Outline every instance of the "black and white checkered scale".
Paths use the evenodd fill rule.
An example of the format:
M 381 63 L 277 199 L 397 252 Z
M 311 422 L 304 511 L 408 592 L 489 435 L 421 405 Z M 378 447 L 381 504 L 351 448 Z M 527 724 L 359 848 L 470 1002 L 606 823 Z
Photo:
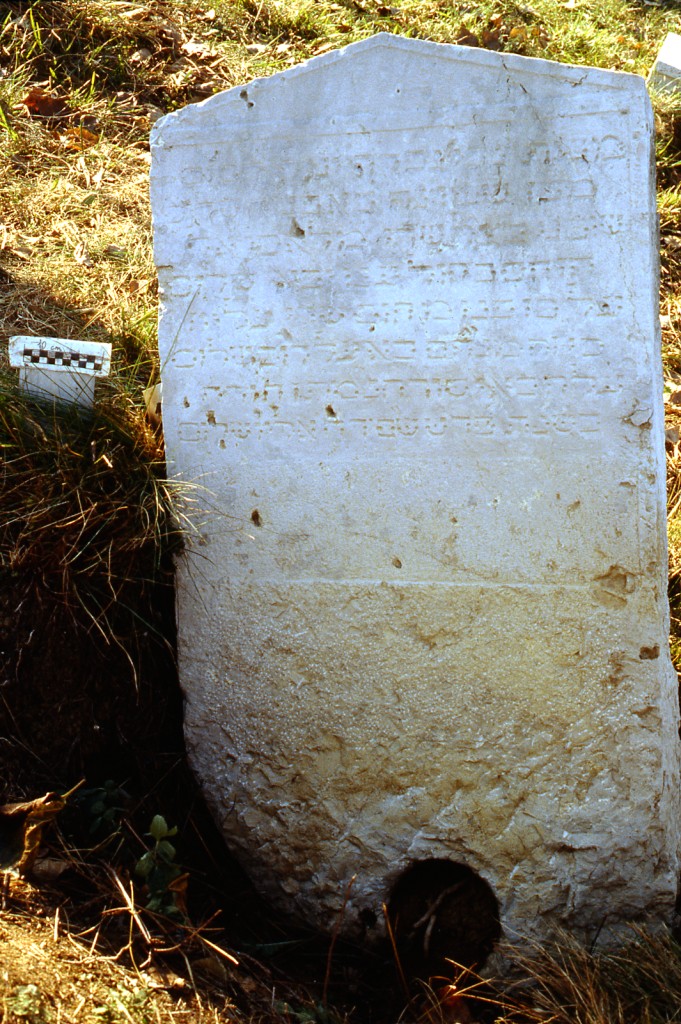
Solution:
M 99 355 L 53 349 L 25 347 L 23 351 L 24 360 L 33 365 L 60 366 L 94 372 L 101 371 L 103 366 L 103 356 Z

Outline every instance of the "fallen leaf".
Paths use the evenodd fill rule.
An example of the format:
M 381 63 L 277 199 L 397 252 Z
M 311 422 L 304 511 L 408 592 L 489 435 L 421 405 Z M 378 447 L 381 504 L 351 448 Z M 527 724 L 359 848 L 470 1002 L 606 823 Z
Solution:
M 194 94 L 201 96 L 210 96 L 220 91 L 226 87 L 224 83 L 215 79 L 213 79 L 206 82 L 196 84 L 191 86 L 191 89 Z
M 175 43 L 178 44 L 182 43 L 185 37 L 181 29 L 176 26 L 171 22 L 168 21 L 157 25 L 157 30 L 159 30 L 161 34 L 166 36 Z
M 138 280 L 132 280 L 126 284 L 126 289 L 130 295 L 142 295 L 148 292 L 150 284 L 149 280 L 145 279 Z
M 62 858 L 48 857 L 40 857 L 34 862 L 31 873 L 34 879 L 41 883 L 50 883 L 55 881 L 72 866 L 69 861 Z
M 162 117 L 165 116 L 165 112 L 160 108 L 148 102 L 145 107 L 149 121 L 153 124 L 157 121 Z
M 99 141 L 99 135 L 96 134 L 81 126 L 71 126 L 60 136 L 60 140 L 65 147 L 71 150 L 80 151 L 93 145 Z
M 188 40 L 183 43 L 181 48 L 183 52 L 189 56 L 194 56 L 207 59 L 216 55 L 216 51 L 208 48 L 203 44 L 194 40 Z
M 134 93 L 123 91 L 117 92 L 115 97 L 116 109 L 121 112 L 132 110 L 138 106 L 137 98 Z
M 32 801 L 4 805 L 0 807 L 0 868 L 16 868 L 20 875 L 29 872 L 36 860 L 44 826 L 53 820 L 65 806 L 65 799 L 52 791 L 44 796 Z
M 474 33 L 470 32 L 463 22 L 459 27 L 456 39 L 457 45 L 472 46 L 476 47 L 480 45 L 478 37 Z
M 80 241 L 77 245 L 74 251 L 74 258 L 77 263 L 86 267 L 91 267 L 94 265 L 89 255 L 86 241 Z
M 185 917 L 188 917 L 187 900 L 187 890 L 190 876 L 189 872 L 185 872 L 175 879 L 168 883 L 167 890 L 174 894 L 176 906 Z
M 151 11 L 148 7 L 144 6 L 135 9 L 131 11 L 123 12 L 118 13 L 118 17 L 129 19 L 150 15 Z
M 480 38 L 480 45 L 488 50 L 499 51 L 503 48 L 503 44 L 500 38 L 498 29 L 493 30 L 487 29 L 483 29 Z
M 143 390 L 143 398 L 147 417 L 153 426 L 160 426 L 162 421 L 162 384 L 158 383 Z
M 21 101 L 27 108 L 32 116 L 48 119 L 67 117 L 71 111 L 64 101 L 39 87 L 33 87 Z
M 129 58 L 130 64 L 138 64 L 145 65 L 152 57 L 151 51 L 146 48 L 141 48 L 134 52 Z
M 179 991 L 187 988 L 187 980 L 161 965 L 152 964 L 147 969 L 142 976 L 147 983 L 147 987 L 157 990 Z

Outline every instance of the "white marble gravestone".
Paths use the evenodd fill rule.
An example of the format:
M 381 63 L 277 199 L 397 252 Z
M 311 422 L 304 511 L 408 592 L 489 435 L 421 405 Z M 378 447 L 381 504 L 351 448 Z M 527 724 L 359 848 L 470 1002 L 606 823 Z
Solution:
M 676 680 L 668 654 L 663 436 L 651 110 L 642 78 L 502 54 L 379 35 L 167 116 L 153 132 L 152 193 L 162 308 L 160 325 L 165 435 L 172 474 L 201 487 L 211 514 L 178 566 L 179 653 L 190 757 L 222 830 L 267 894 L 326 927 L 334 924 L 354 875 L 343 923 L 349 928 L 373 920 L 400 872 L 417 861 L 443 858 L 466 865 L 492 885 L 506 934 L 544 935 L 557 924 L 588 934 L 625 920 L 668 919 L 675 899 L 679 840 L 679 755 Z

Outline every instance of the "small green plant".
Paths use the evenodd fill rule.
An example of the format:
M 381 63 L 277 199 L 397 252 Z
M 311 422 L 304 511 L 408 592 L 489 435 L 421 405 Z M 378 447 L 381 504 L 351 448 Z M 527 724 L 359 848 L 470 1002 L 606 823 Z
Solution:
M 129 989 L 123 985 L 119 985 L 114 989 L 110 990 L 107 1002 L 93 1010 L 98 1024 L 129 1024 L 146 1024 L 151 1019 L 150 994 L 149 990 L 145 988 Z
M 89 820 L 89 835 L 97 837 L 107 837 L 118 832 L 119 828 L 121 815 L 124 811 L 128 796 L 124 789 L 115 782 L 109 778 L 101 786 L 83 790 L 79 795 L 78 801 Z
M 49 1019 L 49 1015 L 46 1011 L 42 995 L 38 987 L 34 984 L 26 984 L 14 989 L 6 1000 L 6 1008 L 9 1018 L 13 1016 L 29 1022 L 29 1024 L 45 1024 Z
M 336 1011 L 320 1002 L 296 1008 L 285 1001 L 275 1001 L 274 1008 L 280 1015 L 293 1024 L 340 1024 L 342 1019 Z
M 162 815 L 155 815 L 151 822 L 149 833 L 154 842 L 153 847 L 145 852 L 136 864 L 135 873 L 144 880 L 150 897 L 145 907 L 151 911 L 172 918 L 184 921 L 187 917 L 181 904 L 184 888 L 183 884 L 178 884 L 183 876 L 182 870 L 175 860 L 177 850 L 169 840 L 177 834 L 177 827 L 170 828 Z

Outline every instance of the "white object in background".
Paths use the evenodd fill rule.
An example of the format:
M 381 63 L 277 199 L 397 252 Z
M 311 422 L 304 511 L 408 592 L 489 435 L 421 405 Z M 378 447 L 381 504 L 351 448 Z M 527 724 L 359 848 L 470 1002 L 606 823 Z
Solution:
M 57 400 L 75 403 L 87 407 L 92 407 L 94 400 L 94 382 L 96 377 L 105 377 L 109 375 L 111 358 L 111 344 L 45 337 L 14 336 L 9 339 L 9 351 L 10 365 L 20 369 L 20 381 L 23 388 L 38 397 L 51 397 Z
M 647 79 L 647 84 L 657 92 L 672 93 L 678 93 L 681 99 L 681 35 L 674 33 L 668 33 Z

